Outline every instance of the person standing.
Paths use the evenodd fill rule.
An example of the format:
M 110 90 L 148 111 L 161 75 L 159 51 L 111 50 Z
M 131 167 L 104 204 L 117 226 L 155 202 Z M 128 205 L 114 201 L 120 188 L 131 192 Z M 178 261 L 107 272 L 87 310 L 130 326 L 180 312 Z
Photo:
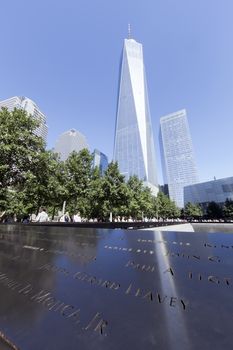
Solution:
M 36 221 L 37 222 L 47 222 L 48 220 L 48 215 L 45 208 L 40 208 L 39 213 L 37 216 Z
M 63 215 L 62 215 L 59 221 L 62 222 L 70 222 L 71 220 L 69 214 L 69 212 L 67 212 Z
M 73 222 L 81 222 L 82 221 L 81 216 L 79 211 L 74 215 L 73 216 Z

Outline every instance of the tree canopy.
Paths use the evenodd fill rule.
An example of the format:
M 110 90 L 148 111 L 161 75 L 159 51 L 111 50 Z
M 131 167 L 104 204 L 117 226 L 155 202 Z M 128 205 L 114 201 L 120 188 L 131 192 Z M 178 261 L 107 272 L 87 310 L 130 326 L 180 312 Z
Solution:
M 65 200 L 67 209 L 72 215 L 78 210 L 83 217 L 101 220 L 109 220 L 110 212 L 113 217 L 140 219 L 144 217 L 171 218 L 179 216 L 179 210 L 171 200 L 160 192 L 156 198 L 152 195 L 150 189 L 144 186 L 142 181 L 135 176 L 130 177 L 128 181 L 120 174 L 117 163 L 111 162 L 102 177 L 98 168 L 93 168 L 92 163 L 93 157 L 87 149 L 83 149 L 79 153 L 73 152 L 66 161 L 61 161 L 58 155 L 46 150 L 42 138 L 36 136 L 35 131 L 39 123 L 22 109 L 15 109 L 11 112 L 3 108 L 0 112 L 0 212 L 5 211 L 10 214 L 20 216 L 38 212 L 39 207 L 46 207 L 52 217 L 61 208 Z
M 229 219 L 233 219 L 233 200 L 229 199 L 226 199 L 223 209 L 224 218 L 225 217 Z
M 198 218 L 202 216 L 203 214 L 201 206 L 198 204 L 194 204 L 189 202 L 185 205 L 184 212 L 185 216 L 191 218 Z
M 223 217 L 223 212 L 221 206 L 217 203 L 213 201 L 212 201 L 208 204 L 206 212 L 208 217 L 211 219 L 218 219 Z
M 154 201 L 156 216 L 164 219 L 169 218 L 176 218 L 180 216 L 180 209 L 176 206 L 175 202 L 170 200 L 169 197 L 162 192 L 159 192 L 157 196 Z

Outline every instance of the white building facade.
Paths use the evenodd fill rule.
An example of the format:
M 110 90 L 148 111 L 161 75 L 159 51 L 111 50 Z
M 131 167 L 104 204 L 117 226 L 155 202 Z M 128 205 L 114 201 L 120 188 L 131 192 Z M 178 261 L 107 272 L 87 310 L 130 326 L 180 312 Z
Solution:
M 70 154 L 74 151 L 78 152 L 85 148 L 89 150 L 89 147 L 87 143 L 86 137 L 78 131 L 74 129 L 72 129 L 67 131 L 60 135 L 56 142 L 54 150 L 54 152 L 59 154 L 61 160 L 64 161 L 68 158 Z
M 160 142 L 161 154 L 163 169 L 164 183 L 168 183 L 169 195 L 171 200 L 175 201 L 176 205 L 181 208 L 184 207 L 184 187 L 198 182 L 198 177 L 192 141 L 187 118 L 186 110 L 182 110 L 163 117 L 160 120 Z
M 117 115 L 115 132 L 114 153 L 113 160 L 118 162 L 120 171 L 127 179 L 132 175 L 137 175 L 147 186 L 151 188 L 152 193 L 156 195 L 158 191 L 158 186 L 156 168 L 155 151 L 148 98 L 147 86 L 143 58 L 143 49 L 141 44 L 132 39 L 125 39 L 124 44 L 121 67 L 121 72 L 118 99 Z
M 48 132 L 48 127 L 46 123 L 46 117 L 40 110 L 36 103 L 30 99 L 26 97 L 23 97 L 15 96 L 8 99 L 1 101 L 0 102 L 0 109 L 3 107 L 7 108 L 9 111 L 13 111 L 15 107 L 16 108 L 25 110 L 26 112 L 38 121 L 39 121 L 39 127 L 35 129 L 34 133 L 38 136 L 43 138 L 43 139 L 46 144 Z

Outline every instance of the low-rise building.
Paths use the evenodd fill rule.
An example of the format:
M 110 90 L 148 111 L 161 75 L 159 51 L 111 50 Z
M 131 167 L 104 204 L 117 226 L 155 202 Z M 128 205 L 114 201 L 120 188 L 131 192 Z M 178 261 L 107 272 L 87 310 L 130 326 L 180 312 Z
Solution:
M 224 178 L 210 181 L 187 186 L 184 187 L 184 204 L 187 204 L 189 202 L 196 204 L 200 204 L 205 210 L 208 205 L 208 203 L 213 202 L 223 205 L 227 199 L 233 200 L 233 177 Z

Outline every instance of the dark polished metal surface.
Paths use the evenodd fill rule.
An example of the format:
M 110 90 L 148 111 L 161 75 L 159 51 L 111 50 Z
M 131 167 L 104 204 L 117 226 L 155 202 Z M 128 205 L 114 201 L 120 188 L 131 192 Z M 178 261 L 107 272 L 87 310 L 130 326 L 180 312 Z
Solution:
M 136 229 L 149 228 L 169 226 L 180 224 L 185 224 L 188 222 L 186 221 L 161 221 L 157 222 L 149 221 L 140 221 L 126 222 L 122 221 L 116 222 L 75 222 L 53 222 L 50 221 L 46 222 L 30 222 L 29 226 L 36 226 L 43 227 L 41 226 L 56 227 L 63 227 L 93 228 L 97 229 L 101 228 L 108 229 L 117 229 L 115 228 L 124 229 L 128 229 L 126 228 L 132 229 Z M 11 223 L 11 225 L 19 226 L 19 223 Z M 0 225 L 4 225 L 5 224 L 0 224 Z
M 153 349 L 183 350 L 190 349 L 233 349 L 232 327 L 233 307 L 233 239 L 232 234 L 210 233 L 199 233 L 109 230 L 86 228 L 0 225 L 0 333 L 4 335 L 14 349 L 27 350 L 41 350 L 80 349 L 84 350 Z

